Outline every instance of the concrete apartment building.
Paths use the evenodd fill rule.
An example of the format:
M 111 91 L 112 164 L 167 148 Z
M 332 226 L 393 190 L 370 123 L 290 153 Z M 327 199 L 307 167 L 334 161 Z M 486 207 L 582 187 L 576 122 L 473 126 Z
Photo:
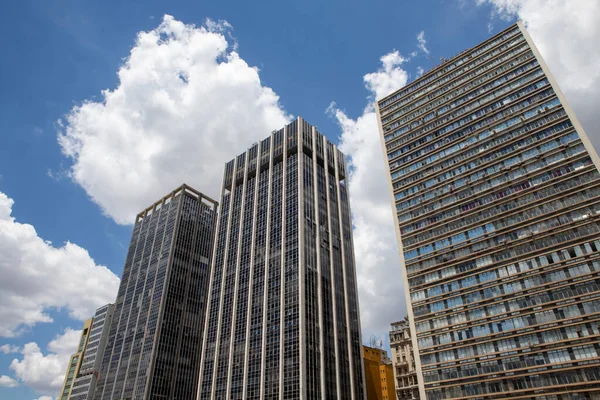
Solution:
M 299 117 L 227 163 L 225 167 L 205 329 L 198 399 L 364 399 L 364 385 L 359 314 L 345 156 L 315 128 Z
M 82 333 L 82 340 L 84 335 L 87 336 L 83 350 L 80 354 L 81 360 L 71 387 L 70 393 L 66 399 L 71 400 L 89 400 L 93 399 L 96 384 L 100 369 L 114 310 L 114 304 L 107 304 L 97 309 L 94 316 L 91 320 L 91 324 L 84 324 L 84 329 Z M 66 376 L 69 376 L 70 370 Z M 64 396 L 64 388 L 62 394 Z
M 191 399 L 195 397 L 197 390 L 201 343 L 209 270 L 217 211 L 217 202 L 188 186 L 184 185 L 173 191 L 137 216 L 115 304 L 115 310 L 94 399 L 99 400 L 130 399 Z
M 396 400 L 396 393 L 394 383 L 394 374 L 391 360 L 389 358 L 386 351 L 382 349 L 362 345 L 362 349 L 365 375 L 366 400 Z
M 409 321 L 406 317 L 404 320 L 392 323 L 389 335 L 393 369 L 393 373 L 397 400 L 412 400 L 419 399 L 419 393 L 418 380 Z
M 598 156 L 523 25 L 519 23 L 448 60 L 400 90 L 378 101 L 377 109 L 394 208 L 413 344 L 417 350 L 416 367 L 420 377 L 420 397 L 430 399 L 593 399 L 600 395 L 600 260 L 600 180 Z

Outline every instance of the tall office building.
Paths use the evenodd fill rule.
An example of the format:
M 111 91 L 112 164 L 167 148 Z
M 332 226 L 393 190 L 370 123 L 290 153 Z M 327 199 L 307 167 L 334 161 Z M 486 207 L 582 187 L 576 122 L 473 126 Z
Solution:
M 411 332 L 408 318 L 391 324 L 391 330 L 389 334 L 396 393 L 397 400 L 419 400 L 419 395 L 418 380 Z
M 183 185 L 172 192 L 137 216 L 115 305 L 115 310 L 95 395 L 96 400 L 133 399 L 191 399 L 196 395 L 197 389 L 203 323 L 217 203 L 189 186 Z
M 83 350 L 81 363 L 77 374 L 72 386 L 68 400 L 89 400 L 93 399 L 96 384 L 99 373 L 111 323 L 115 308 L 113 304 L 107 304 L 97 309 L 90 326 L 86 344 Z
M 222 187 L 222 204 L 218 224 L 208 304 L 198 399 L 362 399 L 364 391 L 361 350 L 361 339 L 351 224 L 344 155 L 312 126 L 300 117 L 226 164 Z
M 60 393 L 59 400 L 68 400 L 70 397 L 73 384 L 79 373 L 83 359 L 86 345 L 88 341 L 93 320 L 92 317 L 84 322 L 84 324 L 78 345 L 77 351 L 70 358 L 66 375 L 64 379 L 63 386 Z
M 398 236 L 414 345 L 418 345 L 417 370 L 422 374 L 421 397 L 429 399 L 498 399 L 507 398 L 569 399 L 597 398 L 600 393 L 599 339 L 600 309 L 600 222 L 600 160 L 523 25 L 518 23 L 479 45 L 448 60 L 405 87 L 378 102 L 382 142 L 389 169 L 389 181 L 395 207 Z

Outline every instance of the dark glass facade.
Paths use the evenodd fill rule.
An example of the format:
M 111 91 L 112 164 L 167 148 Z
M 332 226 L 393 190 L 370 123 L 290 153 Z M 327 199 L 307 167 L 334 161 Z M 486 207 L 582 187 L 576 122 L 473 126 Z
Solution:
M 217 203 L 188 186 L 183 185 L 137 216 L 115 306 L 115 311 L 95 395 L 95 399 L 193 399 L 197 391 L 200 354 L 210 263 L 217 212 Z
M 217 231 L 206 323 L 198 399 L 363 399 L 364 393 L 359 316 L 350 213 L 347 190 L 345 156 L 312 126 L 299 118 L 226 164 L 223 181 L 222 204 Z
M 485 42 L 454 57 L 401 90 L 377 102 L 396 215 L 409 310 L 421 390 L 427 399 L 591 399 L 600 397 L 600 180 L 598 156 L 523 26 L 520 22 Z

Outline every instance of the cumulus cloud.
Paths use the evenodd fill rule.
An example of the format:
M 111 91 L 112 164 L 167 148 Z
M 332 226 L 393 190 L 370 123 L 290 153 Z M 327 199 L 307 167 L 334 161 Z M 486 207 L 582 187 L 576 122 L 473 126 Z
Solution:
M 526 25 L 529 32 L 570 103 L 578 116 L 596 148 L 600 148 L 600 134 L 596 127 L 600 125 L 600 115 L 597 111 L 597 105 L 600 101 L 600 32 L 599 18 L 600 12 L 600 0 L 582 0 L 578 1 L 560 0 L 476 0 L 479 5 L 487 4 L 493 7 L 493 18 L 501 18 L 505 20 L 521 19 Z
M 4 387 L 13 388 L 19 386 L 19 383 L 14 379 L 8 376 L 4 375 L 0 376 L 0 387 Z
M 402 57 L 398 51 L 393 51 L 381 57 L 380 60 L 382 65 L 377 72 L 366 74 L 363 78 L 366 86 L 374 98 L 378 99 L 387 96 L 405 84 L 408 79 L 408 73 L 403 69 L 399 67 L 409 59 Z M 372 104 L 367 108 L 372 107 Z
M 402 291 L 401 270 L 395 234 L 394 217 L 392 211 L 383 155 L 373 101 L 389 94 L 408 83 L 409 76 L 402 66 L 407 60 L 396 50 L 381 57 L 381 66 L 377 71 L 364 76 L 364 83 L 370 94 L 367 105 L 362 114 L 357 119 L 353 119 L 333 104 L 327 109 L 339 125 L 342 131 L 339 140 L 339 149 L 348 156 L 350 168 L 349 185 L 353 215 L 355 254 L 356 258 L 363 339 L 371 337 L 385 338 L 390 323 L 402 319 L 406 313 L 405 297 Z
M 22 357 L 12 361 L 10 368 L 14 373 L 16 378 L 23 384 L 44 395 L 39 399 L 52 398 L 47 395 L 54 395 L 59 392 L 62 386 L 70 357 L 76 351 L 81 332 L 68 328 L 61 334 L 56 336 L 47 346 L 47 353 L 43 354 L 37 343 L 31 342 L 24 345 L 21 351 Z
M 23 329 L 41 322 L 52 322 L 48 310 L 65 308 L 72 318 L 83 320 L 91 317 L 97 307 L 114 300 L 119 282 L 118 278 L 104 266 L 97 265 L 85 249 L 69 242 L 57 247 L 39 237 L 33 226 L 17 222 L 12 215 L 12 208 L 14 201 L 5 194 L 0 191 L 0 277 L 0 337 L 12 337 L 18 335 Z M 12 351 L 11 346 L 3 345 L 2 352 Z
M 0 346 L 0 352 L 4 353 L 5 354 L 10 354 L 19 352 L 19 348 L 20 349 L 18 346 L 7 344 L 5 344 Z
M 225 22 L 208 21 L 202 26 L 187 25 L 166 14 L 157 29 L 139 33 L 131 52 L 118 71 L 118 83 L 115 88 L 102 91 L 102 101 L 88 100 L 74 107 L 60 123 L 58 140 L 64 155 L 73 161 L 68 174 L 106 214 L 120 224 L 130 224 L 137 213 L 177 185 L 185 182 L 212 196 L 218 195 L 224 163 L 287 122 L 291 117 L 282 108 L 274 91 L 261 83 L 258 69 L 247 64 L 235 50 L 237 43 L 231 36 L 231 26 Z
M 42 396 L 37 399 L 35 400 L 54 400 L 54 398 L 50 396 Z

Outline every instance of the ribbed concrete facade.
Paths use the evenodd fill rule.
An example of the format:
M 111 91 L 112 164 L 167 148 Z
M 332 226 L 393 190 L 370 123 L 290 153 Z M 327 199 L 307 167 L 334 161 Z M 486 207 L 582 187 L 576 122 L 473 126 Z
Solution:
M 188 186 L 183 185 L 138 215 L 135 224 L 115 305 L 115 310 L 95 397 L 99 400 L 130 399 L 191 399 L 195 397 L 197 390 L 201 343 L 209 269 L 217 210 L 217 203 Z
M 83 352 L 83 357 L 77 377 L 73 383 L 70 395 L 69 400 L 92 400 L 99 374 L 110 327 L 114 313 L 115 306 L 112 304 L 107 304 L 97 309 L 92 322 L 88 339 Z
M 350 213 L 347 188 L 345 156 L 312 126 L 299 118 L 226 164 L 213 264 L 198 395 L 198 399 L 362 399 L 364 391 L 361 352 L 361 339 Z
M 422 374 L 421 397 L 429 399 L 531 399 L 598 399 L 600 392 L 600 239 L 600 181 L 598 156 L 523 26 L 519 23 L 483 43 L 452 58 L 404 88 L 378 102 L 383 147 L 387 157 L 412 331 L 418 354 L 415 367 Z

